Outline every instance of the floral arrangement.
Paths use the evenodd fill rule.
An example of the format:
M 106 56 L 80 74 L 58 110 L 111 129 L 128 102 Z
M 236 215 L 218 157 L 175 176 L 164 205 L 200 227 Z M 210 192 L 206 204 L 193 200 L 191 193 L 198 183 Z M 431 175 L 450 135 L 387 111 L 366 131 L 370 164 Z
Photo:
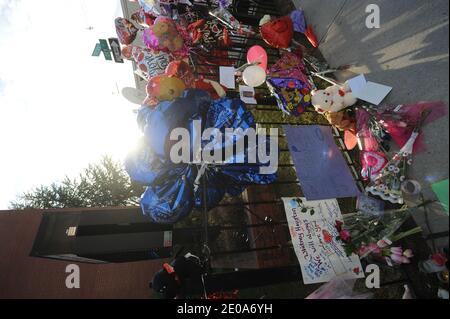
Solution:
M 363 258 L 370 256 L 380 260 L 384 260 L 390 266 L 408 263 L 413 256 L 413 252 L 409 249 L 404 250 L 400 247 L 392 247 L 392 244 L 405 237 L 421 232 L 421 228 L 417 227 L 405 232 L 396 233 L 398 229 L 409 216 L 409 212 L 404 209 L 400 210 L 387 212 L 381 217 L 375 216 L 370 216 L 360 212 L 353 214 L 344 215 L 343 221 L 337 220 L 335 226 L 339 234 L 338 238 L 343 244 L 346 252 L 348 256 L 354 253 Z

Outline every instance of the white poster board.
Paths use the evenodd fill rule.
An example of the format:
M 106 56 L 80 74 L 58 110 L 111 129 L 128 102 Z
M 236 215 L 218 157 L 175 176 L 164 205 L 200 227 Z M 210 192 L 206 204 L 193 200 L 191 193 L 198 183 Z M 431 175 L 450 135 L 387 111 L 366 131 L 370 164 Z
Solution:
M 338 220 L 342 221 L 342 217 L 338 203 L 336 199 L 313 201 L 307 201 L 306 198 L 282 198 L 283 201 L 293 246 L 301 267 L 304 284 L 312 284 L 328 282 L 333 278 L 340 275 L 345 275 L 349 278 L 364 278 L 364 273 L 358 256 L 354 254 L 348 258 L 343 247 L 337 238 L 339 234 L 335 226 L 335 221 Z
M 375 105 L 379 105 L 385 98 L 389 94 L 392 89 L 392 87 L 377 83 L 367 81 L 364 75 L 360 75 L 349 80 L 347 80 L 354 96 L 360 99 Z
M 219 67 L 219 72 L 220 84 L 224 86 L 229 89 L 235 89 L 236 85 L 235 78 L 235 73 L 236 71 L 234 67 L 222 66 Z

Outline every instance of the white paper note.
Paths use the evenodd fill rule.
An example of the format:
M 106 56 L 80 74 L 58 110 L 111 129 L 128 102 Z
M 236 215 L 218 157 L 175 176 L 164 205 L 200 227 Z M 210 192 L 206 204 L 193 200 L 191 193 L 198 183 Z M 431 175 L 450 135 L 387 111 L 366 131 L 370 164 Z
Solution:
M 254 88 L 247 86 L 239 85 L 240 98 L 244 103 L 249 104 L 257 104 L 257 102 L 255 98 L 254 99 L 255 93 Z M 250 95 L 251 93 L 251 97 L 249 96 L 247 96 L 247 94 Z
M 224 86 L 229 89 L 235 89 L 236 85 L 235 78 L 235 67 L 221 66 L 219 68 L 220 79 L 220 83 Z
M 379 105 L 385 98 L 389 94 L 392 89 L 392 87 L 380 84 L 374 82 L 366 81 L 364 75 L 360 75 L 356 77 L 349 80 L 348 82 L 354 96 L 360 99 L 375 105 Z
M 348 80 L 348 83 L 352 92 L 355 96 L 359 95 L 362 90 L 363 90 L 367 83 L 367 80 L 366 80 L 364 75 L 362 74 L 360 75 Z

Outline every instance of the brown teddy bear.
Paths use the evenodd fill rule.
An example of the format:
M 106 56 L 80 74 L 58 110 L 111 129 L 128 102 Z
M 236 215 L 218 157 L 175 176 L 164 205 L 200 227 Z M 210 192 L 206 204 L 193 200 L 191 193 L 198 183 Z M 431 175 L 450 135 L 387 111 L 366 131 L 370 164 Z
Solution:
M 327 112 L 324 114 L 329 123 L 337 128 L 341 131 L 346 131 L 355 132 L 356 130 L 356 124 L 355 120 L 350 117 L 345 111 L 341 111 L 339 112 Z
M 179 33 L 173 20 L 167 18 L 159 17 L 152 26 L 152 30 L 154 34 L 158 39 L 160 47 L 165 48 L 172 52 L 180 50 L 184 46 L 184 41 L 182 37 Z

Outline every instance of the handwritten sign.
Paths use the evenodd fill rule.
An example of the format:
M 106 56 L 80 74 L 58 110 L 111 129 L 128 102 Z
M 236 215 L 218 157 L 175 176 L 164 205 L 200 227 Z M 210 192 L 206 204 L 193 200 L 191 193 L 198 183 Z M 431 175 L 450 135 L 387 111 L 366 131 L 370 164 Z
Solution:
M 360 193 L 357 187 L 352 174 L 341 152 L 338 148 L 333 138 L 331 127 L 312 125 L 300 125 L 296 126 L 284 125 L 283 128 L 285 132 L 290 152 L 296 169 L 296 173 L 305 197 L 309 200 L 318 200 L 351 197 L 356 197 Z
M 295 252 L 300 263 L 304 284 L 311 284 L 327 282 L 337 276 L 344 275 L 349 276 L 349 278 L 364 278 L 364 273 L 358 256 L 354 254 L 349 257 L 346 254 L 340 242 L 337 238 L 339 235 L 335 227 L 335 220 L 342 220 L 342 216 L 336 199 L 316 201 L 307 201 L 306 198 L 283 198 L 286 215 Z

